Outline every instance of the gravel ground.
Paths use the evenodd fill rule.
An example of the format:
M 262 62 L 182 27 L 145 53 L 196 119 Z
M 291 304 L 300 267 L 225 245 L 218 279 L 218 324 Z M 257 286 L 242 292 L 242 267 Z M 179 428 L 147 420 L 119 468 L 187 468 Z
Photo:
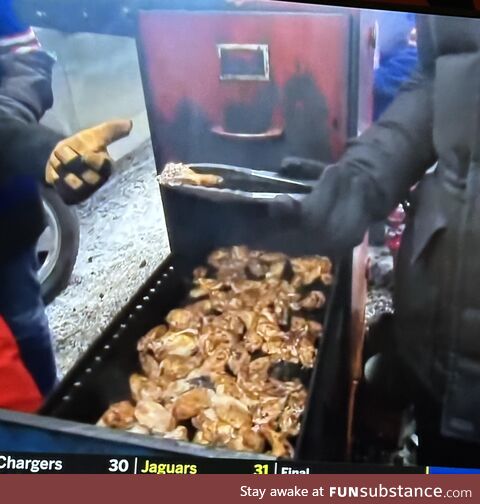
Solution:
M 99 336 L 114 316 L 139 288 L 168 254 L 169 248 L 158 185 L 155 179 L 156 173 L 151 146 L 149 143 L 121 161 L 111 181 L 88 201 L 77 208 L 81 226 L 80 248 L 74 271 L 69 286 L 47 309 L 51 327 L 54 337 L 59 370 L 61 375 L 68 371 L 93 340 Z
M 151 144 L 147 142 L 142 148 L 121 161 L 111 181 L 87 202 L 78 207 L 81 230 L 79 254 L 69 286 L 47 309 L 54 338 L 60 376 L 67 372 L 95 338 L 99 336 L 111 320 L 152 273 L 168 254 L 169 249 L 160 195 L 155 177 L 156 173 Z M 366 316 L 368 324 L 374 322 L 380 314 L 393 311 L 389 286 L 392 264 L 386 249 L 378 248 L 371 251 L 372 263 L 374 267 L 373 282 L 369 294 Z

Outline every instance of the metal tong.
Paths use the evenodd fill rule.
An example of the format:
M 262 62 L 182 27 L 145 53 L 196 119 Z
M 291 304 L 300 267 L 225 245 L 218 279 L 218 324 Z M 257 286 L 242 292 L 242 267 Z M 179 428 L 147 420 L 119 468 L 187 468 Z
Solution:
M 171 190 L 193 195 L 216 202 L 251 201 L 271 200 L 281 195 L 289 196 L 295 199 L 300 199 L 311 191 L 313 182 L 284 177 L 274 172 L 258 170 L 232 165 L 212 163 L 194 163 L 185 165 L 196 172 L 216 175 L 222 177 L 222 182 L 216 187 L 208 187 L 183 184 L 178 185 L 160 184 Z

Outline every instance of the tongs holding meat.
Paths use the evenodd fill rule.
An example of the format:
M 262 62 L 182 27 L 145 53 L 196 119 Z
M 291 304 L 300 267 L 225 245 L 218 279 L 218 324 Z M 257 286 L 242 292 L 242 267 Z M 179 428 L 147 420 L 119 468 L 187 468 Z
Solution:
M 347 251 L 345 245 L 337 243 L 337 226 L 329 226 L 324 217 L 329 215 L 328 209 L 334 204 L 339 193 L 335 177 L 330 176 L 336 170 L 331 170 L 324 163 L 296 158 L 286 158 L 279 168 L 279 172 L 256 170 L 243 167 L 222 164 L 204 163 L 187 165 L 188 171 L 184 170 L 181 180 L 159 175 L 160 185 L 173 196 L 173 192 L 192 198 L 205 215 L 209 215 L 211 220 L 222 233 L 221 239 L 226 243 L 244 243 L 254 245 L 260 235 L 262 239 L 262 246 L 270 250 L 283 250 L 286 246 L 290 253 L 337 255 Z M 249 222 L 255 222 L 255 233 L 249 233 Z M 235 231 L 228 228 L 228 222 L 237 222 Z M 355 202 L 346 206 L 351 214 Z M 315 217 L 319 212 L 323 216 L 320 220 Z M 359 230 L 353 229 L 351 235 L 358 234 Z M 192 177 L 192 181 L 185 181 L 187 176 Z M 324 178 L 327 182 L 322 186 Z
M 168 163 L 158 179 L 162 186 L 213 201 L 223 202 L 234 201 L 269 200 L 283 194 L 298 198 L 310 192 L 312 182 L 284 177 L 276 173 L 223 164 L 204 163 L 190 164 L 178 164 Z
M 180 186 L 184 185 L 191 186 L 214 187 L 218 186 L 223 182 L 223 178 L 221 176 L 207 173 L 200 173 L 195 171 L 188 165 L 180 163 L 168 163 L 159 177 L 159 180 L 162 185 L 173 186 Z

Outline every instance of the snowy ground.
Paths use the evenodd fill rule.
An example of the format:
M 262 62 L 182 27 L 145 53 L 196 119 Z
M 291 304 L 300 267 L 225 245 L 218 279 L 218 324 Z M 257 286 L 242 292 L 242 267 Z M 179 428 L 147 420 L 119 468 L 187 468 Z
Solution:
M 151 145 L 147 144 L 134 154 L 123 160 L 109 183 L 87 202 L 78 207 L 81 228 L 80 249 L 69 287 L 47 308 L 51 327 L 55 340 L 55 345 L 60 373 L 64 374 L 108 324 L 114 316 L 145 281 L 166 256 L 169 250 L 159 190 L 155 178 L 156 174 Z

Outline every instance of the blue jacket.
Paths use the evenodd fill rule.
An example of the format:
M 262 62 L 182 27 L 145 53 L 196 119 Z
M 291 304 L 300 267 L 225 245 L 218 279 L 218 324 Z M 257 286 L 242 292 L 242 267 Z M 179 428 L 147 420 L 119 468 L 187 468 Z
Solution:
M 416 68 L 418 59 L 417 48 L 408 44 L 410 34 L 415 25 L 415 18 L 413 14 L 400 12 L 386 11 L 380 11 L 377 15 L 377 20 L 379 27 L 379 34 L 378 43 L 380 55 L 380 64 L 375 73 L 374 94 L 374 117 L 376 121 L 394 99 L 403 84 L 409 80 Z
M 407 45 L 382 60 L 380 67 L 375 71 L 374 90 L 374 120 L 377 120 L 379 117 L 392 102 L 398 93 L 403 84 L 409 81 L 417 66 L 418 62 L 418 55 L 416 47 Z
M 0 0 L 0 37 L 7 37 L 16 35 L 21 33 L 27 31 L 29 27 L 20 20 L 16 14 L 13 4 L 14 4 L 14 0 Z

